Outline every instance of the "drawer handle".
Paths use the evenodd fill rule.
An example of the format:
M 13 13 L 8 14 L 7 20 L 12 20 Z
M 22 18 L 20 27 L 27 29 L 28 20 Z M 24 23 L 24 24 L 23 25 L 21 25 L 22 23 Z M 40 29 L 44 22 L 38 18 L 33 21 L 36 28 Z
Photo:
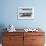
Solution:
M 8 39 L 13 40 L 11 38 Z
M 13 40 L 13 38 L 8 38 L 11 40 Z
M 37 39 L 33 39 L 31 40 L 35 40 Z

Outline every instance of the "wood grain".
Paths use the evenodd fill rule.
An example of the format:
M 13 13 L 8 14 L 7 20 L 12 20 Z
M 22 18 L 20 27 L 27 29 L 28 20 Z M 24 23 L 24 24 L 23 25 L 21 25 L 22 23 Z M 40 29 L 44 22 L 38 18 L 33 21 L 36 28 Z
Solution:
M 3 32 L 3 40 L 2 45 L 5 46 L 44 46 L 45 38 L 45 33 L 43 32 Z

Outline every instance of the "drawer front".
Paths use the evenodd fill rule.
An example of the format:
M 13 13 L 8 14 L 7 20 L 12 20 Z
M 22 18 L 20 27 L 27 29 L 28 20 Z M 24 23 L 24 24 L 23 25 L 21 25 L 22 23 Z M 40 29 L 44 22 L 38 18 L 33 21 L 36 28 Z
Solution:
M 46 34 L 43 32 L 24 32 L 24 36 L 27 36 L 25 35 L 30 36 L 32 35 L 33 36 L 42 36 L 40 35 L 44 36 Z
M 42 32 L 36 32 L 38 33 L 34 32 L 25 32 L 24 35 L 24 46 L 43 46 L 44 44 L 45 39 L 43 38 L 45 38 L 44 35 L 46 35 Z
M 31 46 L 32 42 L 32 39 L 31 41 L 32 37 L 28 36 L 24 36 L 24 46 Z
M 32 36 L 32 44 L 44 44 L 44 36 Z
M 44 44 L 32 44 L 32 46 L 44 46 Z
M 7 35 L 9 36 L 4 36 L 3 39 L 3 46 L 23 46 L 23 36 L 11 36 Z
M 23 36 L 23 32 L 4 32 L 3 35 L 6 36 Z
M 23 46 L 23 44 L 2 44 L 2 46 Z
M 5 44 L 17 42 L 22 42 L 23 40 L 23 36 L 7 36 L 3 37 L 3 43 L 7 43 Z

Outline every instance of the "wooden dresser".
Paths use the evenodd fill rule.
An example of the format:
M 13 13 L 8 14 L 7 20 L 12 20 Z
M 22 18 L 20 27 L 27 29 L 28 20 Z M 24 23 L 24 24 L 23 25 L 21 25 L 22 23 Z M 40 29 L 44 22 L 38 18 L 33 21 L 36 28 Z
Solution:
M 45 34 L 44 32 L 3 32 L 3 40 L 2 45 L 5 46 L 44 46 L 44 43 L 45 39 L 44 41 L 45 37 L 44 38 Z

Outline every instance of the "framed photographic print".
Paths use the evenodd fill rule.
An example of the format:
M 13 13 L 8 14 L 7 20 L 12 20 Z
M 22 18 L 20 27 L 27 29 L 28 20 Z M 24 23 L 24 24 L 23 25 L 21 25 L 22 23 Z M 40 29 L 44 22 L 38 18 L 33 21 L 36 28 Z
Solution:
M 19 7 L 18 10 L 18 19 L 33 19 L 34 17 L 34 8 L 30 7 Z

